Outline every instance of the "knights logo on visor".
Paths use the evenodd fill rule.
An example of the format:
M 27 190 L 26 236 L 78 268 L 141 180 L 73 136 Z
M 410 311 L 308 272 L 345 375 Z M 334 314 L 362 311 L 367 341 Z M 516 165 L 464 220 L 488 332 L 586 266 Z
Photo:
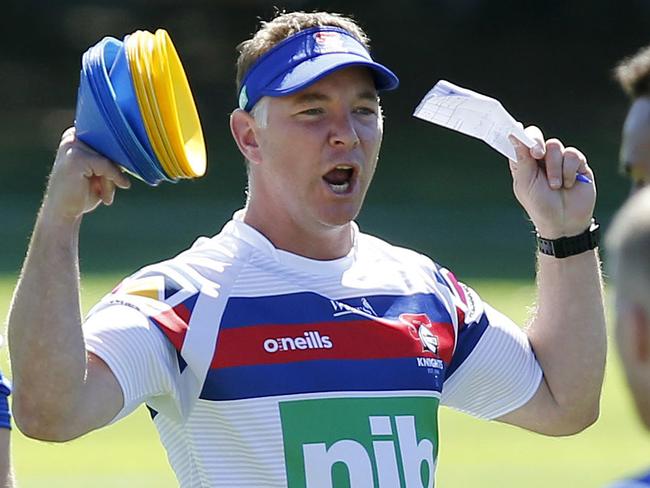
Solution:
M 322 53 L 327 52 L 339 52 L 344 50 L 344 41 L 343 37 L 339 32 L 327 31 L 320 31 L 313 34 L 318 50 Z

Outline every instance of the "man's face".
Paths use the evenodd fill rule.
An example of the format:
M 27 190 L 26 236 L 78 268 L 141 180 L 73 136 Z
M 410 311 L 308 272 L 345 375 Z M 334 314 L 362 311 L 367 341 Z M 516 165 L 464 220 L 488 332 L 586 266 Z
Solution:
M 266 215 L 277 219 L 279 225 L 285 222 L 308 230 L 345 225 L 357 216 L 376 167 L 383 131 L 383 123 L 377 95 L 372 76 L 366 68 L 352 67 L 336 71 L 303 90 L 292 95 L 268 98 L 267 124 L 256 130 L 261 162 L 251 164 L 251 201 L 263 202 Z
M 650 182 L 650 97 L 642 97 L 636 99 L 630 108 L 623 127 L 623 135 L 620 154 L 621 171 L 631 179 L 631 192 L 633 193 Z
M 641 420 L 645 427 L 650 430 L 650 316 L 642 306 L 638 306 L 618 295 L 616 310 L 616 340 L 620 357 L 626 374 L 627 382 Z

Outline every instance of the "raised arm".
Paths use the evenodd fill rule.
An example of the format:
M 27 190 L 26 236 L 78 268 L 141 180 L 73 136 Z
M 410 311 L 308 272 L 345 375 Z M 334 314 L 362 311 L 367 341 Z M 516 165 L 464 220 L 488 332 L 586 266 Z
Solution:
M 44 440 L 61 441 L 75 437 L 108 423 L 120 409 L 123 401 L 120 387 L 110 370 L 99 358 L 86 352 L 81 326 L 79 290 L 78 235 L 83 214 L 91 211 L 101 203 L 111 205 L 116 187 L 127 188 L 131 185 L 127 178 L 109 161 L 75 138 L 74 129 L 70 128 L 63 134 L 50 177 L 48 186 L 35 226 L 20 278 L 15 291 L 8 318 L 8 336 L 14 388 L 13 410 L 16 424 L 26 435 Z
M 538 291 L 537 308 L 526 332 L 544 373 L 544 378 L 538 391 L 526 405 L 500 418 L 499 420 L 549 435 L 569 435 L 580 431 L 592 424 L 598 417 L 600 395 L 604 373 L 606 350 L 606 335 L 600 265 L 597 251 L 592 249 L 563 259 L 538 253 L 537 287 Z M 547 239 L 579 235 L 590 226 L 596 195 L 595 184 L 576 180 L 576 173 L 584 174 L 593 182 L 594 176 L 583 154 L 575 148 L 567 148 L 557 139 L 544 140 L 540 130 L 530 126 L 526 131 L 539 142 L 532 150 L 514 141 L 519 161 L 510 163 L 515 195 L 529 215 L 539 234 Z

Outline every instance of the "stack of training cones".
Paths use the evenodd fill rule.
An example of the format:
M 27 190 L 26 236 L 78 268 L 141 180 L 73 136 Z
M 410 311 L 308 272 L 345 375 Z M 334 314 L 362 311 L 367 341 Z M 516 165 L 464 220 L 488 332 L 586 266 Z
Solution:
M 75 124 L 77 137 L 120 166 L 129 173 L 154 186 L 163 181 L 175 182 L 182 178 L 202 177 L 206 170 L 206 151 L 201 125 L 189 84 L 179 57 L 166 30 L 158 29 L 155 34 L 145 31 L 138 31 L 125 37 L 123 42 L 108 36 L 84 53 L 77 102 Z

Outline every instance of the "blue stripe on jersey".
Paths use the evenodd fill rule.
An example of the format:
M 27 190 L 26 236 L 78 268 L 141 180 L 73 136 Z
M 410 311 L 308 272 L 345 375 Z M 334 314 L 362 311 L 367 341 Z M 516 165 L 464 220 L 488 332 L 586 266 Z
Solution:
M 209 370 L 200 398 L 207 400 L 232 400 L 270 396 L 333 391 L 370 391 L 415 390 L 441 391 L 444 373 L 442 369 L 418 366 L 417 358 L 399 358 L 376 360 L 321 360 L 270 365 L 235 367 Z
M 176 354 L 180 373 L 184 373 L 183 372 L 187 366 L 187 363 L 180 353 L 180 351 L 176 351 Z
M 436 271 L 434 273 L 435 278 L 437 282 L 444 286 L 445 288 L 450 289 L 449 283 L 441 276 L 439 269 L 436 269 Z
M 446 372 L 446 378 L 449 378 L 467 358 L 473 350 L 489 325 L 487 317 L 485 313 L 483 314 L 478 322 L 468 324 L 459 331 L 456 347 L 452 360 Z
M 349 315 L 341 304 L 358 309 L 375 316 L 396 319 L 401 313 L 426 313 L 432 321 L 451 323 L 450 315 L 443 304 L 436 295 L 421 293 L 404 296 L 387 295 L 347 298 L 334 301 L 313 292 L 305 292 L 292 294 L 257 297 L 233 297 L 229 298 L 221 323 L 221 328 L 226 329 L 265 324 L 282 325 L 328 322 L 339 320 L 349 320 Z

